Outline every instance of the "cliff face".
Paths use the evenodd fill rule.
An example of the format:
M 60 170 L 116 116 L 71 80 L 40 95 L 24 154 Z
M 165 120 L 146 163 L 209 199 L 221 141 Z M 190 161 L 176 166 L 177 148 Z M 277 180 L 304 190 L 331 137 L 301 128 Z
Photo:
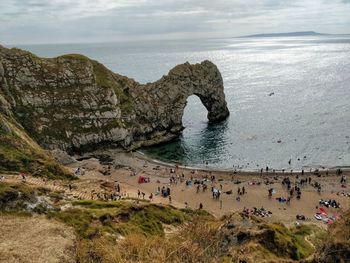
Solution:
M 215 65 L 208 61 L 193 65 L 187 63 L 177 66 L 156 82 L 142 85 L 129 78 L 113 73 L 98 62 L 81 55 L 66 55 L 52 59 L 39 58 L 28 52 L 17 49 L 8 49 L 0 46 L 0 112 L 12 118 L 22 125 L 29 135 L 45 148 L 50 149 L 58 148 L 66 151 L 85 150 L 103 145 L 122 147 L 130 149 L 145 145 L 149 145 L 169 140 L 179 135 L 182 129 L 182 118 L 187 98 L 193 94 L 198 96 L 208 111 L 208 119 L 212 122 L 218 122 L 226 119 L 229 114 L 223 91 L 223 83 L 220 73 Z

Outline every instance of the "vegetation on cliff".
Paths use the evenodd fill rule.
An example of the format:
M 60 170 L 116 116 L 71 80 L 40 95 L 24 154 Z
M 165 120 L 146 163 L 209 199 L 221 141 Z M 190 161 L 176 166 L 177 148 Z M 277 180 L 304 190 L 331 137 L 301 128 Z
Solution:
M 34 141 L 28 136 L 24 130 L 8 117 L 0 113 L 0 172 L 20 172 L 29 173 L 34 176 L 38 176 L 56 179 L 60 178 L 63 179 L 73 179 L 73 176 L 61 166 L 51 157 Z
M 156 82 L 143 85 L 127 77 L 114 73 L 98 62 L 78 54 L 70 54 L 52 58 L 40 58 L 26 51 L 18 49 L 8 49 L 0 46 L 0 111 L 6 111 L 7 116 L 12 115 L 16 120 L 35 141 L 45 149 L 59 149 L 71 152 L 78 152 L 108 146 L 132 149 L 145 145 L 149 145 L 167 141 L 174 138 L 182 132 L 182 117 L 187 98 L 193 94 L 200 97 L 208 112 L 208 121 L 213 122 L 218 122 L 227 118 L 229 114 L 225 99 L 223 81 L 220 72 L 214 64 L 208 61 L 192 65 L 188 63 L 175 67 L 165 76 Z
M 334 224 L 330 226 L 328 233 L 324 241 L 321 246 L 317 249 L 313 263 L 341 262 L 350 262 L 350 210 L 343 214 L 341 218 L 334 223 Z
M 13 184 L 0 183 L 0 203 L 17 204 L 11 206 L 13 216 L 18 212 L 29 211 L 30 214 L 46 214 L 46 218 L 53 222 L 59 221 L 74 229 L 76 234 L 76 242 L 75 253 L 78 262 L 244 262 L 292 262 L 309 257 L 313 253 L 314 248 L 324 231 L 316 226 L 308 225 L 288 228 L 280 224 L 268 223 L 260 219 L 236 213 L 217 219 L 206 212 L 201 210 L 176 209 L 170 206 L 157 205 L 146 202 L 134 200 L 128 200 L 108 202 L 85 200 L 72 202 L 65 198 L 57 200 L 49 189 L 34 189 L 24 184 L 17 185 Z M 28 210 L 33 204 L 37 204 L 39 200 L 46 200 L 48 205 Z M 0 205 L 0 212 L 9 211 L 8 205 Z M 22 204 L 30 204 L 27 208 Z

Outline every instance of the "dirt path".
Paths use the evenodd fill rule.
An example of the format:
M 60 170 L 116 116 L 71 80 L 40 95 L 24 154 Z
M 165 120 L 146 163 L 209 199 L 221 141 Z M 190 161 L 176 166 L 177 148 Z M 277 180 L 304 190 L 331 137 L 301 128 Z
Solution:
M 95 200 L 97 199 L 96 195 L 91 195 L 92 192 L 97 193 L 109 193 L 113 192 L 113 187 L 100 187 L 107 184 L 113 185 L 113 181 L 111 178 L 107 177 L 102 178 L 94 176 L 83 176 L 80 180 L 72 182 L 72 190 L 69 189 L 69 183 L 67 182 L 48 180 L 27 175 L 25 177 L 24 181 L 20 175 L 2 175 L 5 177 L 4 182 L 13 183 L 25 183 L 37 187 L 41 187 L 49 189 L 55 192 L 62 192 L 67 197 L 72 199 L 83 200 Z M 141 197 L 138 197 L 138 192 L 136 188 L 124 181 L 122 184 L 123 193 L 122 191 L 122 198 L 137 198 L 141 199 Z M 161 204 L 170 204 L 174 206 L 180 208 L 185 206 L 176 201 L 173 201 L 170 203 L 167 198 L 166 201 L 162 198 L 158 196 L 154 196 L 151 202 Z M 145 195 L 145 199 L 149 201 L 149 197 L 152 192 L 145 190 L 141 188 Z
M 3 175 L 5 178 L 4 182 L 15 183 L 25 183 L 33 186 L 46 188 L 52 190 L 50 191 L 63 192 L 66 196 L 71 197 L 77 199 L 90 199 L 91 195 L 88 194 L 87 191 L 79 190 L 75 189 L 69 190 L 69 186 L 68 183 L 65 183 L 57 181 L 50 181 L 39 178 L 26 175 L 24 180 L 22 179 L 20 175 Z

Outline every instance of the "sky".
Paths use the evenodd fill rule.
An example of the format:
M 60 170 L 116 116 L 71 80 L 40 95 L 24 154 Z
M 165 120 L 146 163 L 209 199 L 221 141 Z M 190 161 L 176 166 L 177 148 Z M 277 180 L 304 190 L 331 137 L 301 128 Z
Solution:
M 0 44 L 7 44 L 74 43 L 91 42 L 105 42 L 116 41 L 201 38 L 220 38 L 262 33 L 300 31 L 315 31 L 325 33 L 350 33 L 350 0 L 137 0 L 0 0 Z

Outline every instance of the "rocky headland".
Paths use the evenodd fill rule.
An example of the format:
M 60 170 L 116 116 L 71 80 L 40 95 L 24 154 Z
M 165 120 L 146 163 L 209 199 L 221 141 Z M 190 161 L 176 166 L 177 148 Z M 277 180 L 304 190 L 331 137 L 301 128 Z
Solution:
M 180 134 L 183 129 L 182 118 L 187 99 L 190 95 L 197 95 L 208 110 L 208 121 L 213 122 L 219 122 L 225 120 L 229 114 L 225 99 L 222 76 L 216 66 L 208 60 L 194 65 L 187 63 L 175 67 L 166 75 L 156 82 L 143 85 L 127 77 L 114 73 L 98 62 L 81 55 L 71 54 L 53 58 L 40 58 L 29 52 L 14 48 L 10 49 L 0 46 L 0 113 L 2 117 L 24 129 L 26 133 L 45 149 L 59 149 L 70 153 L 87 151 L 101 147 L 118 147 L 130 150 L 141 146 L 155 144 L 171 140 Z M 5 130 L 10 128 L 3 120 L 1 124 Z

